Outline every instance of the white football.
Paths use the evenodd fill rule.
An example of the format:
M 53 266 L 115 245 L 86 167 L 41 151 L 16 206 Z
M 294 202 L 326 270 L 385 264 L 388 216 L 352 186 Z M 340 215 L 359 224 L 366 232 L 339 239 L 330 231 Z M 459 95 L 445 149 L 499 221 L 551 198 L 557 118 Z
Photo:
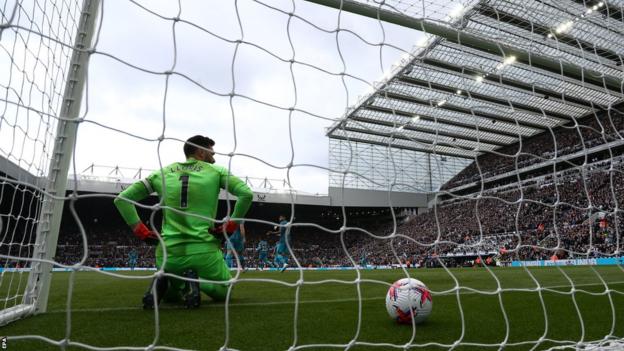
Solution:
M 412 317 L 415 323 L 421 323 L 425 321 L 431 313 L 433 304 L 431 295 L 429 290 L 424 283 L 416 279 L 410 278 L 404 278 L 395 282 L 388 290 L 386 298 L 386 307 L 389 315 L 399 323 L 406 324 L 412 324 Z

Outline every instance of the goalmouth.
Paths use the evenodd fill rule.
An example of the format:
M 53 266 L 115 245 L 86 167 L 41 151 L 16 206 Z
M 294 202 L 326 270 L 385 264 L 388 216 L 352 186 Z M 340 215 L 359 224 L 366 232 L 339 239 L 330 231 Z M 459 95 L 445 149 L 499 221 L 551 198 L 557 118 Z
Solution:
M 409 275 L 398 252 L 407 246 L 437 262 L 453 283 L 452 289 L 432 294 L 457 294 L 462 334 L 453 342 L 435 347 L 507 347 L 511 327 L 503 303 L 503 292 L 522 292 L 537 295 L 545 322 L 544 335 L 516 343 L 538 348 L 547 343 L 560 345 L 551 349 L 615 350 L 624 347 L 622 339 L 615 331 L 615 316 L 609 333 L 588 342 L 575 296 L 578 291 L 572 278 L 570 292 L 583 329 L 579 340 L 549 339 L 548 317 L 542 292 L 547 291 L 525 266 L 520 265 L 537 288 L 504 288 L 492 269 L 484 268 L 498 287 L 490 292 L 463 285 L 441 259 L 444 250 L 471 248 L 479 256 L 478 245 L 495 237 L 478 216 L 484 202 L 505 210 L 489 217 L 512 215 L 516 230 L 505 234 L 513 245 L 504 253 L 518 257 L 527 250 L 541 250 L 555 256 L 559 250 L 586 260 L 595 251 L 593 226 L 589 230 L 589 244 L 582 251 L 562 245 L 563 222 L 557 222 L 557 212 L 563 205 L 580 209 L 592 222 L 601 215 L 614 219 L 613 249 L 598 253 L 610 258 L 621 257 L 620 208 L 614 178 L 623 174 L 613 152 L 621 151 L 622 135 L 612 116 L 624 105 L 622 1 L 540 1 L 510 0 L 438 1 L 305 0 L 315 6 L 337 9 L 338 21 L 329 30 L 306 19 L 306 13 L 285 10 L 260 1 L 253 2 L 286 22 L 284 29 L 289 56 L 270 45 L 257 44 L 245 36 L 237 1 L 232 37 L 214 32 L 185 16 L 198 15 L 178 1 L 177 15 L 169 16 L 133 0 L 132 5 L 173 34 L 164 40 L 174 49 L 168 69 L 156 70 L 147 62 L 133 62 L 96 49 L 103 13 L 101 0 L 85 0 L 72 3 L 8 1 L 0 11 L 0 108 L 0 156 L 7 161 L 4 169 L 0 164 L 0 256 L 3 266 L 0 275 L 0 290 L 8 293 L 1 297 L 0 326 L 47 311 L 53 267 L 93 270 L 84 264 L 87 254 L 86 234 L 74 207 L 69 208 L 83 235 L 85 252 L 80 261 L 68 266 L 54 261 L 65 201 L 74 202 L 82 196 L 68 175 L 76 154 L 80 125 L 93 110 L 81 100 L 93 98 L 100 87 L 88 85 L 90 57 L 98 54 L 122 66 L 126 71 L 161 77 L 163 95 L 136 98 L 140 104 L 162 108 L 140 112 L 154 118 L 148 127 L 160 130 L 152 134 L 105 125 L 104 132 L 150 144 L 160 166 L 165 142 L 184 143 L 169 127 L 177 121 L 176 113 L 205 117 L 206 110 L 216 111 L 209 123 L 232 147 L 218 156 L 227 158 L 229 171 L 242 159 L 285 174 L 289 188 L 298 181 L 293 174 L 298 168 L 326 172 L 329 179 L 328 197 L 310 200 L 313 204 L 335 202 L 345 212 L 338 229 L 296 222 L 294 194 L 291 188 L 275 197 L 292 209 L 290 228 L 316 229 L 337 236 L 338 248 L 353 265 L 357 279 L 338 282 L 355 287 L 358 295 L 356 331 L 347 344 L 301 344 L 297 334 L 300 287 L 326 283 L 304 279 L 303 268 L 294 254 L 291 268 L 301 275 L 294 284 L 266 278 L 244 279 L 239 264 L 229 284 L 251 281 L 282 285 L 295 290 L 292 350 L 319 347 L 346 349 L 356 346 L 390 347 L 400 349 L 428 347 L 431 343 L 415 343 L 418 326 L 412 325 L 412 337 L 406 344 L 369 342 L 359 339 L 362 323 L 361 283 L 389 284 L 382 280 L 366 281 L 344 238 L 348 231 L 361 233 L 370 245 L 354 248 L 361 255 L 380 242 L 402 273 Z M 599 211 L 588 194 L 588 206 L 567 203 L 555 189 L 556 199 L 527 196 L 527 190 L 543 186 L 522 182 L 538 168 L 557 186 L 564 171 L 577 172 L 586 192 L 594 155 L 604 157 L 614 207 Z M 459 291 L 497 298 L 505 320 L 505 340 L 481 344 L 464 339 L 466 324 Z M 249 47 L 281 65 L 291 85 L 276 93 L 264 80 L 258 97 L 247 92 L 244 78 L 253 74 L 239 69 L 243 48 Z M 335 39 L 340 64 L 332 68 L 318 56 L 319 62 L 302 60 L 295 48 L 293 17 L 308 26 L 306 30 Z M 385 73 L 378 81 L 349 73 L 339 36 L 345 30 L 379 53 L 375 60 Z M 314 94 L 307 98 L 314 103 L 301 108 L 306 82 L 318 91 L 330 88 L 297 76 L 293 67 L 300 67 L 322 76 L 340 80 L 348 102 L 326 115 L 311 108 L 325 103 Z M 194 57 L 197 70 L 215 75 L 226 71 L 231 84 L 221 91 L 205 83 L 213 77 L 189 74 L 176 66 L 185 54 L 204 44 L 212 51 L 211 45 L 231 44 L 232 54 L 224 64 L 212 64 L 222 57 Z M 368 228 L 350 227 L 344 208 L 361 204 L 388 207 L 393 221 L 390 233 L 372 233 Z M 313 164 L 296 156 L 322 153 L 297 147 L 311 142 L 298 132 L 312 127 L 299 123 L 301 115 L 325 122 L 329 149 L 327 164 Z M 531 205 L 552 214 L 552 232 L 534 245 L 520 231 L 521 212 Z M 421 241 L 419 227 L 400 227 L 393 209 L 400 207 L 432 207 L 428 229 L 436 233 L 430 243 Z M 369 42 L 339 21 L 344 12 L 376 21 L 384 35 L 380 42 Z M 391 24 L 419 32 L 426 38 L 406 50 L 385 42 L 384 26 Z M 478 235 L 455 238 L 449 224 L 462 216 L 448 211 L 454 204 L 474 208 L 475 217 L 465 218 L 464 227 L 477 227 Z M 580 120 L 594 116 L 603 123 L 601 147 L 585 147 Z M 582 144 L 571 159 L 558 145 L 554 134 L 564 129 L 578 130 Z M 253 130 L 251 114 L 263 116 L 274 114 L 284 117 L 275 135 Z M 527 155 L 522 143 L 541 135 L 553 136 L 554 153 Z M 208 38 L 189 45 L 176 36 L 182 24 Z M 286 155 L 285 160 L 266 160 L 274 155 L 262 154 L 264 144 L 278 143 L 287 139 L 286 146 L 273 151 Z M 224 306 L 224 351 L 230 343 L 230 292 Z M 384 62 L 383 47 L 403 52 L 401 58 L 388 70 Z M 485 171 L 484 157 L 490 155 L 509 162 Z M 177 108 L 169 106 L 175 87 L 172 77 L 182 80 Z M 161 320 L 155 308 L 155 340 L 144 348 L 158 347 Z M 607 296 L 614 316 L 613 294 L 623 294 L 605 285 L 605 290 L 594 294 Z M 247 218 L 247 222 L 278 226 L 272 218 Z M 348 78 L 369 89 L 358 99 L 351 99 L 362 92 L 347 83 Z M 187 111 L 179 107 L 197 99 L 206 104 Z M 300 184 L 315 184 L 315 177 L 300 173 Z M 206 127 L 189 117 L 190 131 Z M 267 69 L 255 61 L 249 71 Z M 505 192 L 497 192 L 495 185 L 508 186 Z M 210 98 L 222 98 L 218 109 Z M 100 349 L 76 341 L 75 346 Z M 163 206 L 144 207 L 154 213 Z M 10 167 L 17 172 L 12 175 L 2 171 Z M 239 146 L 251 140 L 251 149 Z M 54 343 L 67 347 L 66 339 Z

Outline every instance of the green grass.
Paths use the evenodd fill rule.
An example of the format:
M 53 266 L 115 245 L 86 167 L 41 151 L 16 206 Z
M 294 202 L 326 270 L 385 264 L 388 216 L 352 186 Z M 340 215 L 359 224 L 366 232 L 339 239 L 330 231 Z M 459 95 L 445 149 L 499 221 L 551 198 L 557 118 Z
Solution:
M 454 277 L 462 287 L 492 292 L 497 288 L 496 279 L 484 269 L 451 269 L 452 276 L 443 269 L 409 270 L 410 275 L 423 281 L 433 290 L 434 311 L 427 322 L 417 327 L 413 343 L 421 345 L 431 343 L 449 345 L 459 340 L 464 344 L 456 350 L 473 350 L 484 349 L 469 343 L 497 344 L 503 342 L 508 334 L 507 343 L 533 342 L 505 348 L 511 350 L 528 350 L 547 331 L 546 338 L 565 341 L 596 340 L 610 334 L 624 338 L 624 269 L 614 267 L 593 267 L 535 268 L 530 270 L 541 286 L 562 292 L 570 292 L 569 276 L 578 291 L 574 294 L 562 294 L 552 291 L 542 291 L 545 313 L 538 292 L 511 291 L 498 294 L 478 294 L 465 290 L 444 294 L 439 293 L 455 287 Z M 411 326 L 398 325 L 387 316 L 384 302 L 387 284 L 364 282 L 360 284 L 362 298 L 361 323 L 358 331 L 358 298 L 356 285 L 337 282 L 299 286 L 298 321 L 295 326 L 295 299 L 298 289 L 273 282 L 244 281 L 259 278 L 294 283 L 301 277 L 297 270 L 284 273 L 251 271 L 241 275 L 242 280 L 234 286 L 229 307 L 229 336 L 228 347 L 241 350 L 286 350 L 293 344 L 296 329 L 296 345 L 325 344 L 347 344 L 357 336 L 357 342 L 402 345 L 411 341 L 413 331 Z M 48 313 L 24 319 L 0 328 L 0 335 L 9 335 L 9 350 L 60 350 L 59 346 L 36 339 L 15 339 L 10 336 L 38 335 L 57 341 L 65 339 L 68 321 L 71 341 L 98 347 L 128 346 L 145 347 L 155 340 L 155 312 L 140 310 L 140 300 L 150 280 L 113 277 L 95 272 L 81 272 L 76 274 L 71 303 L 71 321 L 67 317 L 67 295 L 70 273 L 54 273 Z M 160 311 L 157 345 L 187 349 L 216 350 L 225 344 L 225 304 L 212 302 L 206 297 L 199 310 L 186 310 L 179 306 L 168 306 Z M 492 270 L 504 290 L 535 288 L 535 284 L 524 269 L 514 268 Z M 304 271 L 302 277 L 306 283 L 327 280 L 353 281 L 356 277 L 356 271 Z M 362 278 L 390 283 L 404 276 L 402 270 L 372 270 L 362 272 Z M 599 278 L 604 279 L 615 292 L 611 293 L 613 309 L 607 294 L 593 295 L 586 292 L 600 293 L 606 291 Z M 387 350 L 388 346 L 371 347 L 359 344 L 349 350 Z M 6 273 L 0 288 L 1 296 L 5 296 L 9 279 Z M 449 349 L 430 344 L 416 349 Z M 538 349 L 548 348 L 556 344 L 546 342 L 539 344 Z M 462 324 L 459 302 L 466 318 Z M 307 349 L 326 350 L 326 345 Z M 509 330 L 506 326 L 503 309 L 508 319 Z M 136 277 L 147 273 L 124 274 Z M 83 349 L 74 346 L 68 350 Z

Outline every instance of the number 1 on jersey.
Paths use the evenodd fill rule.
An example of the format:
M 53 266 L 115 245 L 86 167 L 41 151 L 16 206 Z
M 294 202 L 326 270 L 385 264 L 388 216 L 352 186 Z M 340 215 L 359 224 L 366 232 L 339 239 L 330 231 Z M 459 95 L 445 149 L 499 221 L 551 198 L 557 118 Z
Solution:
M 189 175 L 181 175 L 179 179 L 182 183 L 181 189 L 180 200 L 180 207 L 183 208 L 187 208 L 188 206 L 188 189 Z

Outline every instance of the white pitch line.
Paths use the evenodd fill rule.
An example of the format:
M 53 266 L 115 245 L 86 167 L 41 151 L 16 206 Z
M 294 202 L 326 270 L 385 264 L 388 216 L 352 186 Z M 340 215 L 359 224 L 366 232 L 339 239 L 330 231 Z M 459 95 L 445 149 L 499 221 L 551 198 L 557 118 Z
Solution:
M 88 312 L 101 312 L 124 311 L 142 310 L 142 308 L 137 306 L 125 306 L 121 307 L 95 308 L 72 309 L 71 312 Z M 284 305 L 292 305 L 296 303 L 294 301 L 278 301 L 256 302 L 231 303 L 228 305 L 232 307 L 259 306 Z M 342 299 L 312 300 L 305 300 L 299 301 L 299 304 L 341 303 L 344 302 L 356 302 L 359 300 L 355 298 L 346 298 Z M 159 308 L 162 310 L 187 309 L 182 306 L 171 306 L 166 305 Z M 602 283 L 589 283 L 585 284 L 577 284 L 573 287 L 598 286 L 602 286 Z M 561 285 L 557 286 L 545 286 L 541 288 L 547 289 L 570 288 L 570 285 Z M 384 300 L 385 296 L 381 297 L 372 297 L 362 298 L 361 301 Z M 220 308 L 225 307 L 225 304 L 219 303 L 214 304 L 206 304 L 205 307 Z M 52 314 L 67 313 L 67 310 L 53 310 L 46 312 Z M 478 294 L 476 292 L 470 291 L 460 291 L 460 295 Z M 433 296 L 455 295 L 457 293 L 453 292 L 452 293 L 440 294 L 434 294 Z M 608 285 L 617 284 L 622 284 L 624 281 L 619 281 L 615 282 L 609 282 Z M 528 288 L 520 288 L 524 290 Z
M 275 301 L 259 302 L 237 303 L 231 303 L 228 305 L 232 307 L 257 306 L 286 305 L 292 305 L 296 302 L 294 301 Z M 109 308 L 99 308 L 77 309 L 72 309 L 72 312 L 97 312 L 142 310 L 142 307 L 113 307 Z M 335 303 L 348 302 L 353 302 L 358 301 L 358 299 L 352 298 L 344 299 L 318 300 L 306 300 L 298 302 L 301 304 Z M 166 310 L 187 309 L 183 306 L 169 306 L 165 305 L 160 307 L 161 310 Z M 226 305 L 222 303 L 210 303 L 205 305 L 207 307 L 217 307 L 222 308 Z M 381 297 L 376 297 L 372 298 L 362 298 L 361 301 L 376 300 L 381 300 Z M 47 313 L 66 313 L 66 310 L 54 310 Z

